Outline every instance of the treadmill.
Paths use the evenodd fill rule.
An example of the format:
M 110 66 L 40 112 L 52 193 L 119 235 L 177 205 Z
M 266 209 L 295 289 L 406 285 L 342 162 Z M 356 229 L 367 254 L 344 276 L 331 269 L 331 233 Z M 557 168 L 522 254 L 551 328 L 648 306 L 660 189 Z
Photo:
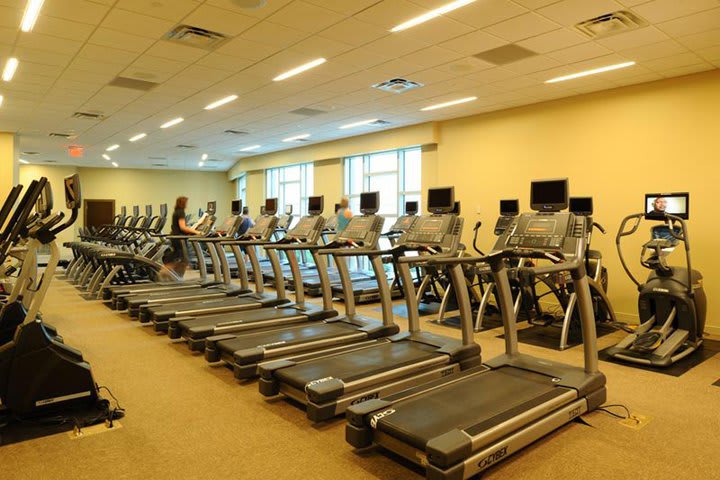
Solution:
M 353 300 L 345 303 L 345 315 L 324 320 L 262 331 L 221 335 L 206 338 L 205 357 L 208 362 L 223 361 L 232 366 L 236 378 L 250 378 L 258 375 L 258 365 L 263 361 L 285 358 L 322 349 L 342 350 L 357 345 L 374 343 L 375 339 L 397 334 L 400 328 L 393 322 L 392 308 L 387 282 L 380 285 L 382 298 L 382 321 L 357 314 Z M 288 246 L 283 248 L 313 251 L 320 255 L 331 254 L 339 270 L 342 281 L 347 289 L 351 289 L 350 277 L 345 258 L 351 256 L 368 256 L 375 274 L 379 276 L 384 274 L 381 258 L 382 251 L 376 250 L 384 219 L 376 214 L 379 207 L 379 192 L 361 193 L 360 204 L 362 215 L 354 216 L 345 229 L 336 236 L 335 240 L 324 246 Z M 318 268 L 327 297 L 331 293 L 326 268 Z
M 390 244 L 391 247 L 395 245 L 399 237 L 411 228 L 417 219 L 418 207 L 418 201 L 408 201 L 405 205 L 405 214 L 399 217 L 387 232 L 383 233 L 381 237 L 386 238 Z M 353 280 L 353 293 L 356 303 L 360 304 L 365 303 L 372 303 L 380 300 L 376 279 L 360 279 L 358 280 Z M 392 299 L 402 298 L 403 293 L 399 283 L 397 271 L 396 270 L 391 283 L 390 290 Z M 345 295 L 341 285 L 333 284 L 333 297 L 340 301 L 344 301 Z
M 214 270 L 212 279 L 208 279 L 207 271 L 204 264 L 199 265 L 200 279 L 182 280 L 170 282 L 144 282 L 135 284 L 106 286 L 102 288 L 102 296 L 104 303 L 114 310 L 127 310 L 127 299 L 133 295 L 146 294 L 163 291 L 180 290 L 212 285 L 222 283 L 219 266 Z M 206 235 L 210 234 L 215 222 L 214 210 L 215 202 L 208 202 L 207 213 L 192 227 Z M 202 256 L 200 243 L 190 243 L 197 256 Z M 233 202 L 232 218 L 237 215 L 235 207 L 235 202 Z M 187 249 L 187 244 L 183 240 L 183 248 Z M 213 262 L 216 258 L 211 255 Z M 162 236 L 167 240 L 167 236 Z
M 424 467 L 428 479 L 466 479 L 478 474 L 530 444 L 582 415 L 599 407 L 606 400 L 606 378 L 599 370 L 593 309 L 584 261 L 587 218 L 560 211 L 568 206 L 567 179 L 533 182 L 531 192 L 533 212 L 520 215 L 508 230 L 499 237 L 491 253 L 487 256 L 429 260 L 428 264 L 449 265 L 459 275 L 463 264 L 489 263 L 500 296 L 505 340 L 505 353 L 478 367 L 381 399 L 374 399 L 349 408 L 347 414 L 346 440 L 355 447 L 361 448 L 376 444 Z M 519 258 L 532 258 L 547 261 L 543 266 L 518 268 L 518 273 L 528 277 L 557 272 L 568 272 L 578 296 L 584 343 L 584 367 L 578 367 L 520 353 L 518 347 L 517 330 L 508 275 L 508 261 Z M 463 320 L 467 323 L 471 316 L 467 291 L 461 288 L 457 292 L 461 299 Z
M 211 287 L 204 292 L 199 292 L 194 298 L 163 300 L 147 302 L 140 307 L 140 321 L 152 322 L 157 326 L 159 322 L 167 322 L 171 318 L 179 316 L 195 316 L 254 309 L 288 303 L 282 283 L 276 286 L 276 293 L 265 293 L 263 283 L 263 277 L 258 263 L 257 246 L 269 243 L 277 221 L 275 214 L 278 199 L 266 199 L 265 214 L 242 236 L 235 240 L 220 238 L 205 240 L 215 243 L 215 248 L 220 254 L 220 262 L 225 278 L 230 277 L 224 250 L 226 246 L 231 246 L 238 263 L 241 288 L 234 287 L 234 291 L 225 291 L 215 292 L 216 287 Z M 244 248 L 251 261 L 255 273 L 254 278 L 257 291 L 251 292 L 248 288 L 248 278 L 240 246 Z M 267 255 L 275 255 L 272 251 Z
M 409 293 L 405 297 L 408 313 L 408 331 L 389 337 L 377 339 L 375 343 L 341 353 L 332 352 L 306 360 L 284 359 L 280 361 L 263 363 L 259 369 L 261 377 L 259 385 L 260 392 L 267 397 L 281 393 L 305 405 L 308 418 L 314 421 L 323 421 L 344 413 L 349 406 L 397 392 L 477 366 L 481 364 L 480 347 L 474 341 L 471 321 L 466 322 L 462 331 L 462 340 L 422 331 L 411 266 L 428 258 L 456 257 L 462 232 L 463 220 L 454 213 L 454 187 L 429 189 L 428 208 L 431 214 L 419 217 L 391 250 L 404 288 Z
M 194 351 L 205 350 L 206 338 L 220 336 L 224 338 L 232 338 L 234 334 L 254 330 L 260 330 L 299 323 L 314 322 L 337 316 L 329 292 L 324 296 L 322 307 L 305 302 L 302 286 L 302 276 L 296 252 L 307 251 L 307 247 L 316 246 L 322 232 L 325 221 L 321 215 L 323 207 L 323 196 L 315 196 L 308 199 L 308 215 L 301 218 L 297 225 L 287 233 L 285 237 L 275 242 L 265 244 L 264 247 L 269 253 L 278 250 L 285 252 L 290 264 L 296 288 L 295 295 L 295 303 L 246 311 L 204 316 L 195 318 L 177 317 L 169 320 L 168 335 L 174 339 L 182 338 L 186 340 L 190 349 Z M 311 250 L 311 255 L 321 270 L 325 269 L 323 260 L 315 250 Z M 269 255 L 275 269 L 279 270 L 278 254 Z

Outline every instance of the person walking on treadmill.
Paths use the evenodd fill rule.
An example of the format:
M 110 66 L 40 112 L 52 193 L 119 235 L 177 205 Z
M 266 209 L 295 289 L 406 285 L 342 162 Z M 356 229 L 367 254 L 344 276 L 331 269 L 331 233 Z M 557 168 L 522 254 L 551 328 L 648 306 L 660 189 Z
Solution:
M 181 196 L 176 199 L 175 207 L 172 218 L 171 229 L 171 235 L 199 235 L 202 233 L 186 224 L 186 220 L 185 209 L 187 205 L 188 197 Z M 187 251 L 183 246 L 183 240 L 179 239 L 171 239 L 171 253 L 165 266 L 178 274 L 178 276 L 183 277 L 189 261 L 187 255 Z
M 254 226 L 254 220 L 250 217 L 249 212 L 249 208 L 247 207 L 243 207 L 242 214 L 242 221 L 240 226 L 238 230 L 238 236 L 245 234 L 248 230 Z
M 346 197 L 342 197 L 340 201 L 340 207 L 336 213 L 337 215 L 337 233 L 341 233 L 347 226 L 353 216 L 352 212 L 349 208 L 349 199 Z

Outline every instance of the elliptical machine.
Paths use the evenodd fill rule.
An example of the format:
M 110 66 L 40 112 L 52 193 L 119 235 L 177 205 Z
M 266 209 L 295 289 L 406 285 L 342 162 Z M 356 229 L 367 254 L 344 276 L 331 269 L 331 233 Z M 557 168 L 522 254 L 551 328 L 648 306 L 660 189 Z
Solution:
M 623 220 L 616 238 L 618 253 L 624 269 L 632 281 L 638 286 L 639 296 L 638 300 L 640 325 L 633 329 L 624 325 L 620 328 L 631 333 L 617 345 L 608 349 L 607 354 L 611 357 L 634 363 L 658 367 L 668 367 L 702 347 L 706 312 L 706 297 L 702 284 L 702 273 L 692 269 L 689 238 L 686 221 L 689 217 L 689 193 L 675 193 L 671 194 L 646 194 L 646 212 L 628 216 Z M 642 218 L 665 223 L 651 228 L 652 238 L 642 246 L 640 264 L 651 271 L 645 283 L 640 283 L 627 266 L 621 247 L 621 239 L 637 231 Z M 668 256 L 681 242 L 685 248 L 686 267 L 668 265 Z M 632 228 L 626 226 L 633 221 Z
M 64 186 L 67 208 L 73 212 L 69 220 L 62 224 L 64 213 L 55 213 L 27 225 L 27 219 L 44 191 L 45 209 L 49 212 L 52 206 L 48 181 L 44 177 L 37 181 L 33 181 L 18 206 L 10 224 L 12 230 L 4 237 L 6 244 L 26 237 L 28 252 L 11 296 L 0 312 L 0 327 L 5 330 L 15 327 L 13 338 L 0 346 L 0 420 L 7 424 L 11 419 L 37 417 L 53 413 L 58 421 L 62 418 L 75 418 L 87 425 L 107 419 L 112 420 L 121 416 L 120 411 L 110 411 L 108 402 L 100 398 L 89 364 L 85 362 L 80 351 L 66 345 L 53 329 L 44 324 L 40 315 L 40 307 L 47 292 L 59 260 L 59 250 L 55 240 L 58 233 L 70 227 L 76 221 L 81 203 L 79 178 L 76 174 L 65 179 Z M 36 284 L 32 277 L 38 252 L 43 245 L 49 246 L 50 256 L 44 274 Z M 23 294 L 29 289 L 36 291 L 27 307 L 23 304 Z

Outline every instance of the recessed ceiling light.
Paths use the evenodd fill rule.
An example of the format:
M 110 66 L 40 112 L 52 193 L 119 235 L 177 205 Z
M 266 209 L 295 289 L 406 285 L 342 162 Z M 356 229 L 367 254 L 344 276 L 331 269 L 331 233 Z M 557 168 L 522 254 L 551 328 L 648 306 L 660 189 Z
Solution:
M 145 133 L 141 133 L 134 136 L 129 139 L 130 142 L 135 142 L 142 139 L 146 137 L 148 135 Z
M 256 150 L 262 147 L 261 145 L 253 145 L 241 149 L 238 151 L 245 152 Z
M 103 158 L 108 161 L 112 160 L 111 159 L 111 157 L 109 155 L 105 154 L 103 154 L 102 157 Z
M 3 95 L 0 95 L 0 106 L 2 106 L 4 99 Z
M 595 74 L 616 70 L 628 67 L 635 65 L 635 61 L 626 62 L 584 71 L 564 76 L 558 77 L 545 81 L 546 84 L 555 83 L 559 82 L 583 77 Z
M 180 117 L 179 117 L 162 124 L 160 128 L 164 129 L 169 128 L 178 124 L 184 121 L 184 118 Z
M 430 111 L 443 108 L 452 106 L 477 100 L 477 97 L 473 96 L 474 97 L 467 97 L 456 100 L 451 101 L 438 104 L 422 108 L 421 111 Z
M 311 136 L 311 134 L 303 134 L 299 135 L 287 138 L 282 140 L 284 142 L 289 142 L 306 139 L 307 138 Z
M 237 99 L 239 95 L 230 95 L 208 105 L 203 109 L 207 110 L 211 110 L 231 102 Z
M 23 164 L 29 164 L 30 162 L 24 159 L 19 159 L 19 162 Z
M 7 60 L 3 71 L 2 76 L 3 81 L 7 82 L 11 81 L 17 69 L 19 62 L 17 58 L 12 57 Z
M 281 81 L 291 77 L 318 66 L 328 61 L 324 58 L 319 58 L 312 61 L 288 71 L 284 73 L 279 75 L 272 80 L 276 81 Z
M 28 0 L 21 24 L 21 30 L 24 32 L 30 32 L 33 28 L 39 15 L 39 14 L 45 0 Z
M 396 26 L 389 31 L 394 32 L 402 31 L 426 22 L 446 13 L 450 12 L 474 2 L 476 0 L 457 0 L 440 7 L 439 7 Z
M 117 168 L 119 166 L 116 162 L 112 162 L 113 167 Z
M 348 129 L 356 127 L 368 125 L 378 121 L 380 119 L 372 119 L 368 120 L 356 122 L 349 124 L 344 125 L 339 127 L 339 129 Z
M 206 153 L 202 154 L 201 159 L 202 160 L 204 161 L 208 159 L 208 155 L 209 154 Z
M 203 167 L 204 166 L 204 162 L 202 161 L 201 160 L 198 164 L 199 167 Z
M 120 148 L 120 147 L 117 143 L 106 148 L 106 151 L 110 152 L 116 150 Z

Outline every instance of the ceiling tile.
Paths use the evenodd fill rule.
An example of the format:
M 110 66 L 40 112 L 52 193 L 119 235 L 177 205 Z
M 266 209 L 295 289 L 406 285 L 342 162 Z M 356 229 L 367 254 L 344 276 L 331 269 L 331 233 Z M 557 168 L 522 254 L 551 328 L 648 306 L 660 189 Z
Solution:
M 153 56 L 190 63 L 197 61 L 202 57 L 208 54 L 208 51 L 201 49 L 165 41 L 158 41 L 153 46 L 148 49 L 145 53 Z
M 485 32 L 495 35 L 511 42 L 525 39 L 560 28 L 559 25 L 536 14 L 531 12 L 491 26 L 484 29 Z
M 587 38 L 575 31 L 566 28 L 562 28 L 518 42 L 518 45 L 538 53 L 546 53 L 586 42 Z
M 657 71 L 688 66 L 704 63 L 700 57 L 694 53 L 688 52 L 689 53 L 684 53 L 656 59 L 645 61 L 641 64 L 653 70 Z
M 108 47 L 90 44 L 85 44 L 77 55 L 78 58 L 82 58 L 92 60 L 110 63 L 126 66 L 137 58 L 138 54 L 135 53 Z
M 55 17 L 80 23 L 86 23 L 92 25 L 98 25 L 110 9 L 108 5 L 102 5 L 90 1 L 82 0 L 54 0 L 43 3 L 42 16 L 48 16 Z
M 705 49 L 697 50 L 697 54 L 706 59 L 710 61 L 714 62 L 720 59 L 720 45 L 716 45 L 718 46 L 710 47 Z
M 466 58 L 435 67 L 436 69 L 460 76 L 461 75 L 465 75 L 495 67 L 495 65 L 473 57 L 466 57 Z
M 259 8 L 248 8 L 239 6 L 234 0 L 206 0 L 207 4 L 259 19 L 265 18 L 292 2 L 294 0 L 268 0 L 264 6 Z
M 18 35 L 17 28 L 12 28 L 0 27 L 0 44 L 8 45 L 9 46 L 13 45 Z
M 654 0 L 634 7 L 633 10 L 647 20 L 654 23 L 658 23 L 710 9 L 718 7 L 718 0 L 684 0 L 680 1 L 674 0 Z
M 142 52 L 151 46 L 155 41 L 151 39 L 114 30 L 105 28 L 98 28 L 93 35 L 89 38 L 88 43 L 106 47 L 110 47 L 133 52 Z
M 84 42 L 91 34 L 94 30 L 95 26 L 43 15 L 39 18 L 33 30 L 33 34 L 37 33 L 60 38 Z
M 72 55 L 63 54 L 50 52 L 45 50 L 32 49 L 18 46 L 14 49 L 14 53 L 21 61 L 18 69 L 22 69 L 23 62 L 30 62 L 48 65 L 66 66 L 72 57 Z
M 666 77 L 672 77 L 693 74 L 706 71 L 715 69 L 716 67 L 710 64 L 706 63 L 685 66 L 666 69 L 659 72 Z
M 78 52 L 82 45 L 82 42 L 63 38 L 60 38 L 34 33 L 31 35 L 21 35 L 17 43 L 19 47 L 29 48 L 67 55 L 73 55 Z
M 414 40 L 395 35 L 391 35 L 374 41 L 367 44 L 363 47 L 364 50 L 394 57 L 402 56 L 425 48 L 430 46 L 426 43 L 418 40 Z
M 203 57 L 196 62 L 196 65 L 225 70 L 231 72 L 236 72 L 240 71 L 254 63 L 254 60 L 244 59 L 214 52 Z
M 240 13 L 229 11 L 209 5 L 202 5 L 183 19 L 183 23 L 220 33 L 232 36 L 238 35 L 245 31 L 253 25 L 257 23 L 257 19 Z
M 345 15 L 302 1 L 295 1 L 276 12 L 267 19 L 268 21 L 309 33 L 316 33 L 345 19 Z
M 314 57 L 319 57 L 330 58 L 354 49 L 353 45 L 348 44 L 315 35 L 303 40 L 292 46 L 292 50 L 295 51 L 309 54 Z
M 705 11 L 681 18 L 668 21 L 657 25 L 661 30 L 672 36 L 680 36 L 693 34 L 715 29 L 720 25 L 720 7 L 714 9 Z
M 285 48 L 297 43 L 307 37 L 307 33 L 294 29 L 266 21 L 262 21 L 243 33 L 240 38 L 256 42 L 281 48 Z
M 612 0 L 563 0 L 538 10 L 538 13 L 554 21 L 566 26 L 573 26 L 582 21 L 594 18 L 598 16 L 617 11 L 622 9 L 622 5 Z
M 17 29 L 17 27 L 21 21 L 23 13 L 22 9 L 8 7 L 0 5 L 0 27 L 12 28 Z
M 122 76 L 160 83 L 165 81 L 188 66 L 187 63 L 156 57 L 149 55 L 142 55 L 126 69 L 122 72 Z
M 355 49 L 355 50 L 345 53 L 334 58 L 332 61 L 354 67 L 358 70 L 364 69 L 392 60 L 393 56 L 380 54 L 362 49 Z
M 406 0 L 384 0 L 362 11 L 354 16 L 359 20 L 379 26 L 388 30 L 406 21 L 428 12 L 428 10 Z
M 124 10 L 116 9 L 112 9 L 102 22 L 101 27 L 145 37 L 157 40 L 170 31 L 174 24 L 173 22 Z
M 685 36 L 677 38 L 677 41 L 689 48 L 694 49 L 702 49 L 717 45 L 720 45 L 720 29 L 710 30 L 703 32 Z
M 409 62 L 426 68 L 430 68 L 439 65 L 444 64 L 450 61 L 456 60 L 465 56 L 461 53 L 453 51 L 449 49 L 436 46 L 432 46 L 417 51 L 402 57 L 402 59 Z
M 456 10 L 447 14 L 447 16 L 454 19 L 477 28 L 483 28 L 526 13 L 528 10 L 509 0 L 481 0 Z M 433 3 L 436 7 L 439 3 L 433 0 Z
M 464 35 L 460 37 L 440 44 L 443 48 L 467 55 L 472 55 L 507 44 L 506 40 L 482 31 L 478 31 Z
M 360 46 L 370 42 L 389 35 L 387 30 L 372 24 L 358 20 L 355 18 L 350 18 L 326 29 L 319 34 L 323 37 L 328 38 L 345 43 L 351 44 L 355 46 Z
M 673 40 L 668 40 L 658 43 L 621 51 L 622 54 L 632 60 L 639 61 L 644 61 L 683 53 L 688 50 Z
M 616 51 L 621 50 L 625 50 L 666 40 L 670 37 L 653 26 L 649 26 L 643 28 L 605 38 L 598 39 L 597 43 Z
M 484 83 L 491 83 L 515 77 L 517 75 L 516 73 L 506 69 L 498 67 L 496 67 L 468 75 L 466 78 L 479 82 Z
M 260 60 L 272 55 L 279 51 L 281 47 L 260 43 L 243 38 L 238 37 L 231 40 L 217 49 L 216 52 L 225 55 L 255 60 Z
M 404 31 L 396 33 L 392 35 L 397 37 L 417 40 L 429 44 L 443 42 L 471 32 L 475 29 L 474 28 L 451 18 L 443 17 L 439 17 L 433 20 Z
M 379 0 L 305 0 L 309 3 L 346 15 L 353 15 L 377 3 Z
M 178 22 L 195 8 L 202 3 L 197 0 L 155 0 L 151 1 L 145 0 L 118 0 L 115 8 L 117 8 L 134 12 L 174 22 Z
M 526 7 L 530 9 L 537 9 L 548 5 L 556 2 L 559 0 L 513 0 L 517 3 Z M 642 1 L 648 1 L 646 0 L 639 0 Z
M 527 74 L 550 69 L 559 66 L 560 62 L 548 56 L 543 55 L 539 55 L 505 65 L 502 67 L 520 74 Z
M 605 55 L 611 52 L 610 50 L 603 46 L 592 42 L 582 44 L 549 53 L 548 56 L 565 63 L 572 63 Z

